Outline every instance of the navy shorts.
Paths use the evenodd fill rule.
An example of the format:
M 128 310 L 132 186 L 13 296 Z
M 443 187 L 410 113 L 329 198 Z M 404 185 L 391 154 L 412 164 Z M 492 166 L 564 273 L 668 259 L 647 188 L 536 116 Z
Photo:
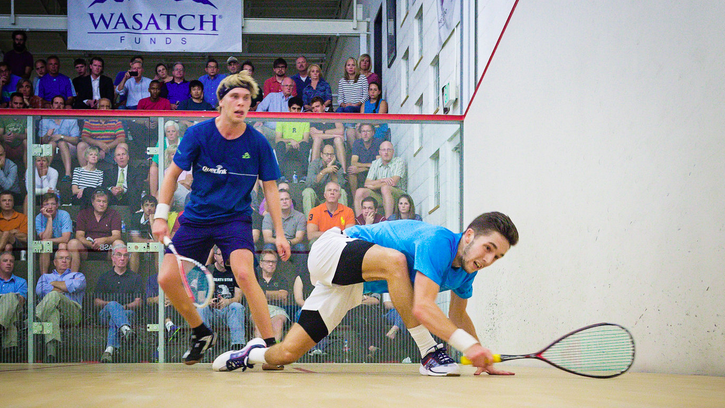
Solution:
M 173 238 L 174 245 L 178 253 L 204 264 L 206 263 L 211 248 L 216 244 L 221 250 L 224 260 L 228 262 L 231 252 L 240 249 L 246 249 L 253 253 L 255 248 L 253 241 L 251 216 L 244 216 L 234 219 L 216 223 L 201 223 L 188 220 L 182 215 L 179 219 L 180 226 Z M 171 253 L 168 248 L 165 253 Z

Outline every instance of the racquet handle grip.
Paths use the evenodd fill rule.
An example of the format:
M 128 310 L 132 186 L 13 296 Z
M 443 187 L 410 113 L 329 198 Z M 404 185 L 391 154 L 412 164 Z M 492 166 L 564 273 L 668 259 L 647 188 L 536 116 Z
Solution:
M 163 242 L 167 247 L 171 245 L 172 243 L 171 239 L 167 236 L 164 236 L 163 238 Z
M 466 357 L 467 356 L 462 356 L 461 359 L 461 364 L 466 365 L 470 365 L 472 364 L 471 360 Z M 494 354 L 493 357 L 494 363 L 499 363 L 502 361 L 501 358 L 500 354 Z

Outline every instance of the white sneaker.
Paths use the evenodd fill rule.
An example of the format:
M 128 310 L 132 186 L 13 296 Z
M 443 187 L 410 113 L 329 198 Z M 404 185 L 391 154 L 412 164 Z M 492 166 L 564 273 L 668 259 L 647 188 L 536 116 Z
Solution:
M 430 376 L 460 376 L 460 371 L 459 367 L 451 357 L 447 355 L 442 344 L 438 344 L 437 346 L 431 347 L 425 357 L 421 358 L 421 364 L 419 371 L 421 375 Z
M 255 348 L 266 348 L 266 344 L 264 340 L 260 338 L 251 339 L 241 350 L 234 350 L 228 351 L 218 356 L 214 361 L 212 367 L 213 371 L 232 371 L 240 368 L 244 371 L 248 368 L 253 368 L 255 365 L 248 363 L 249 352 Z

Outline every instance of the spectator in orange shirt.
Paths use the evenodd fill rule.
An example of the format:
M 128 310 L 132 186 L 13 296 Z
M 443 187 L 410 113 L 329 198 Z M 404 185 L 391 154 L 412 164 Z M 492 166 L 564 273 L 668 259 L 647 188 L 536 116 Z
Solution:
M 341 195 L 339 184 L 331 181 L 326 184 L 324 194 L 325 202 L 316 207 L 312 208 L 308 216 L 307 231 L 307 236 L 310 243 L 322 235 L 326 231 L 334 227 L 338 227 L 342 230 L 355 225 L 355 215 L 351 208 L 338 203 Z
M 27 216 L 14 210 L 14 196 L 12 192 L 8 191 L 3 191 L 0 195 L 0 208 L 2 216 L 0 218 L 0 232 L 2 232 L 0 239 L 0 251 L 12 251 L 14 247 L 19 249 L 27 247 Z

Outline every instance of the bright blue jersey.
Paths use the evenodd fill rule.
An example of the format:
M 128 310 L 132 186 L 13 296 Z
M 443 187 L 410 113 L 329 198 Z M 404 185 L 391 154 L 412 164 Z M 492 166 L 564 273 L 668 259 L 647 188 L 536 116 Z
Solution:
M 457 253 L 458 246 L 463 234 L 456 234 L 445 228 L 414 220 L 402 220 L 394 222 L 383 222 L 371 225 L 361 226 L 354 226 L 345 230 L 345 234 L 351 237 L 360 239 L 402 252 L 406 256 L 411 282 L 415 280 L 416 272 L 420 272 L 440 286 L 440 291 L 451 290 L 460 297 L 466 299 L 472 296 L 472 285 L 477 272 L 468 273 L 462 268 L 452 268 L 452 263 Z M 387 293 L 387 282 L 383 281 L 365 282 L 365 292 Z
M 249 124 L 242 135 L 232 140 L 225 139 L 218 130 L 214 119 L 210 119 L 189 128 L 180 143 L 173 160 L 181 169 L 194 172 L 190 202 L 185 206 L 184 217 L 190 221 L 217 223 L 252 215 L 250 194 L 258 176 L 263 181 L 280 179 L 280 171 L 273 150 L 264 136 Z

